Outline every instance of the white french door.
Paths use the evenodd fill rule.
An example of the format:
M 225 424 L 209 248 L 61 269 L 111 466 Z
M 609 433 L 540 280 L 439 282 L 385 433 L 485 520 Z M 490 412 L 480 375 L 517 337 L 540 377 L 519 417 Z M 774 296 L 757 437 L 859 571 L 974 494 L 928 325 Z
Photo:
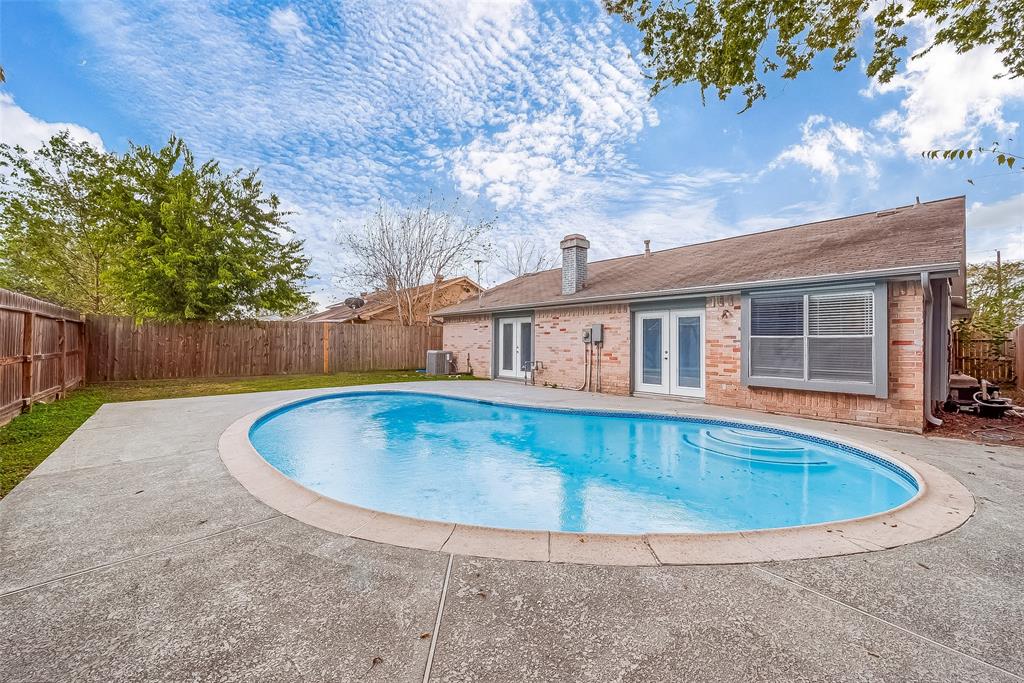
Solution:
M 532 323 L 530 317 L 520 318 L 499 318 L 498 323 L 499 344 L 498 349 L 498 376 L 503 377 L 523 379 L 526 375 L 528 365 L 532 359 Z
M 704 361 L 705 346 L 704 341 L 705 314 L 703 309 L 699 310 L 675 310 L 670 312 L 671 354 L 672 364 L 670 394 L 699 397 L 704 397 L 704 378 L 705 374 Z
M 635 349 L 635 391 L 698 397 L 704 397 L 704 311 L 700 309 L 678 309 L 659 311 L 643 311 L 635 313 L 635 332 L 637 337 Z
M 635 352 L 636 360 L 636 391 L 669 393 L 669 375 L 670 349 L 668 339 L 669 313 L 662 311 L 657 312 L 636 312 L 635 330 L 637 337 Z

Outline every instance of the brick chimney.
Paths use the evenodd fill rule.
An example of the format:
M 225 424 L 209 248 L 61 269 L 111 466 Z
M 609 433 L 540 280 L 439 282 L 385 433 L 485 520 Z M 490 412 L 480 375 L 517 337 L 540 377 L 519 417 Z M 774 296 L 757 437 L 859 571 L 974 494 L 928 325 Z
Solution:
M 562 295 L 573 294 L 583 289 L 586 283 L 587 261 L 587 251 L 590 245 L 589 241 L 582 234 L 570 234 L 563 238 L 560 244 L 562 252 Z

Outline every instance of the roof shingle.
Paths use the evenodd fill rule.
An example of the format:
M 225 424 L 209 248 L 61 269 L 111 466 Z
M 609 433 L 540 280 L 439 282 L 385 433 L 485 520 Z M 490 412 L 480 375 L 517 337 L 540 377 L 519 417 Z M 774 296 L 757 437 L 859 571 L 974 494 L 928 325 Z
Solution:
M 438 311 L 435 315 L 451 315 L 548 305 L 565 304 L 625 296 L 641 297 L 682 290 L 718 289 L 765 282 L 898 269 L 915 269 L 944 264 L 957 264 L 963 273 L 965 258 L 965 197 L 957 197 L 739 236 L 652 252 L 588 263 L 587 287 L 572 295 L 561 295 L 561 272 L 559 268 L 517 278 L 456 305 Z M 954 283 L 954 295 L 963 295 L 962 277 Z

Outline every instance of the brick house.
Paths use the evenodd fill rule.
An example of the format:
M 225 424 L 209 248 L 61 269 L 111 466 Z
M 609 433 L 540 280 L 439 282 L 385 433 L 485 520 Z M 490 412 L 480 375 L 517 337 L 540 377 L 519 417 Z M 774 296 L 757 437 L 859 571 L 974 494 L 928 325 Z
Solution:
M 466 275 L 448 279 L 442 279 L 414 288 L 398 290 L 397 295 L 402 297 L 402 316 L 407 318 L 409 314 L 408 301 L 412 302 L 412 323 L 427 325 L 434 311 L 456 304 L 479 294 L 484 289 Z M 373 323 L 396 324 L 403 322 L 409 324 L 408 320 L 401 321 L 396 301 L 396 294 L 388 291 L 362 292 L 357 298 L 363 304 L 354 308 L 343 302 L 334 303 L 323 310 L 293 319 L 316 322 L 341 322 L 355 324 Z
M 562 242 L 562 267 L 517 278 L 434 314 L 444 319 L 444 348 L 454 352 L 459 370 L 484 378 L 532 379 L 537 384 L 623 395 L 653 395 L 918 432 L 931 420 L 935 402 L 945 399 L 948 389 L 948 346 L 951 319 L 965 315 L 965 200 L 963 196 L 658 251 L 588 263 L 589 241 L 581 234 L 568 235 Z

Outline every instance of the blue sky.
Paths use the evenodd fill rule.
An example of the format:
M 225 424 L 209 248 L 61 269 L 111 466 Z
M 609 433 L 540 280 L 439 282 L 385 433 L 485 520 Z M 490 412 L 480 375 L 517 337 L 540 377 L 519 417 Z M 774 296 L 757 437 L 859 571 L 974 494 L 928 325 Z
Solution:
M 1024 109 L 1024 80 L 993 80 L 999 61 L 985 48 L 960 57 L 943 48 L 909 64 L 885 87 L 869 81 L 858 63 L 837 75 L 823 59 L 819 69 L 792 82 L 770 81 L 768 100 L 740 115 L 741 99 L 701 104 L 696 86 L 673 88 L 651 100 L 636 56 L 636 33 L 593 3 L 465 2 L 394 3 L 272 2 L 159 3 L 95 0 L 63 3 L 5 1 L 0 7 L 0 59 L 9 80 L 0 93 L 0 139 L 30 147 L 64 126 L 110 150 L 123 151 L 129 141 L 159 146 L 173 131 L 203 156 L 262 170 L 266 186 L 296 212 L 292 222 L 314 260 L 316 298 L 324 302 L 344 291 L 330 280 L 346 258 L 336 243 L 338 232 L 360 225 L 378 197 L 409 203 L 429 192 L 467 197 L 481 214 L 498 213 L 498 242 L 521 235 L 556 250 L 559 237 L 573 231 L 590 237 L 594 259 L 639 252 L 647 238 L 660 248 L 843 215 L 961 194 L 969 197 L 969 259 L 1024 257 L 1024 175 L 1008 174 L 990 162 L 953 166 L 921 160 L 920 150 L 1016 138 Z M 914 23 L 912 46 L 924 44 L 931 27 Z M 484 278 L 492 284 L 505 276 L 492 263 Z

